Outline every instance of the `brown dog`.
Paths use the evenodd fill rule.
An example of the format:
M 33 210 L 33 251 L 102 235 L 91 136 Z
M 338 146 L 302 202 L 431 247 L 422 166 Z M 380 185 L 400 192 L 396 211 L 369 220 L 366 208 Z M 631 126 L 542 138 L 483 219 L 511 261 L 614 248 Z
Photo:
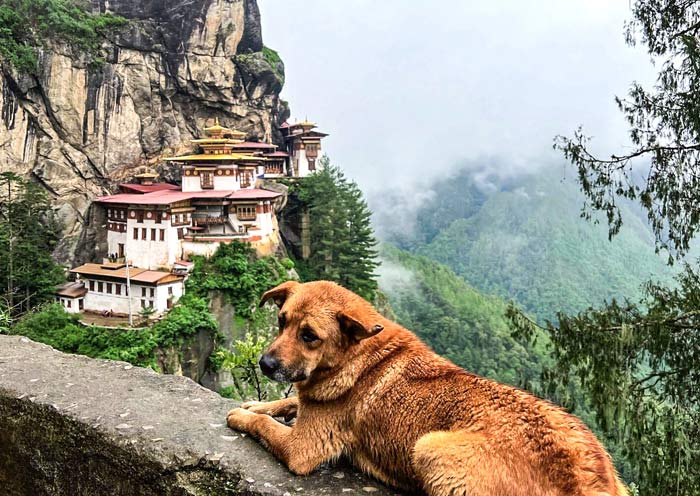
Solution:
M 280 308 L 279 321 L 280 333 L 259 363 L 264 373 L 275 380 L 294 383 L 299 396 L 267 403 L 251 402 L 229 412 L 226 420 L 231 428 L 248 433 L 258 439 L 295 474 L 308 474 L 324 462 L 344 456 L 365 472 L 390 485 L 410 491 L 420 486 L 428 495 L 617 496 L 627 495 L 603 446 L 578 419 L 555 406 L 525 392 L 469 373 L 434 353 L 411 332 L 386 319 L 361 297 L 329 281 L 305 283 L 287 282 L 265 293 L 261 305 L 271 297 Z M 290 428 L 272 417 L 292 417 L 296 414 L 296 423 Z

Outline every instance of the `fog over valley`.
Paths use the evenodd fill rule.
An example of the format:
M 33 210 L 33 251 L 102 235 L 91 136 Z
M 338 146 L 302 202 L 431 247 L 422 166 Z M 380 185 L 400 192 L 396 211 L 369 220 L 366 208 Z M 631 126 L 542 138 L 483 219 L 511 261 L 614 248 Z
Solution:
M 614 95 L 625 96 L 631 81 L 652 82 L 654 69 L 643 49 L 626 46 L 622 29 L 631 12 L 627 0 L 523 1 L 470 2 L 447 0 L 441 2 L 388 0 L 380 2 L 361 0 L 349 3 L 318 0 L 260 1 L 265 44 L 279 51 L 286 66 L 286 81 L 282 96 L 291 102 L 292 120 L 308 117 L 331 135 L 324 142 L 324 151 L 369 194 L 403 185 L 424 189 L 433 179 L 443 177 L 456 167 L 475 165 L 494 168 L 487 172 L 500 175 L 560 160 L 560 154 L 550 149 L 555 134 L 571 135 L 580 123 L 594 138 L 596 148 L 609 154 L 627 144 L 625 124 L 615 104 Z

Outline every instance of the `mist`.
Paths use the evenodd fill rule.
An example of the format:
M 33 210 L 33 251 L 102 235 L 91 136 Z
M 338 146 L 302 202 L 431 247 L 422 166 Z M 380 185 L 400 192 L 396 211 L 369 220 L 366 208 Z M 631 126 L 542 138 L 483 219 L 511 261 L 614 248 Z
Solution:
M 594 138 L 593 147 L 607 154 L 627 147 L 626 126 L 614 103 L 614 95 L 624 96 L 632 81 L 653 82 L 654 70 L 644 50 L 625 45 L 623 33 L 625 21 L 631 17 L 628 0 L 513 1 L 507 0 L 485 2 L 402 0 L 335 2 L 324 0 L 260 0 L 265 45 L 278 50 L 286 65 L 286 83 L 282 94 L 290 103 L 293 119 L 309 118 L 331 135 L 324 140 L 324 152 L 372 197 L 388 188 L 417 192 L 464 164 L 493 164 L 499 174 L 531 170 L 543 162 L 564 161 L 551 146 L 556 134 L 571 135 L 580 124 Z

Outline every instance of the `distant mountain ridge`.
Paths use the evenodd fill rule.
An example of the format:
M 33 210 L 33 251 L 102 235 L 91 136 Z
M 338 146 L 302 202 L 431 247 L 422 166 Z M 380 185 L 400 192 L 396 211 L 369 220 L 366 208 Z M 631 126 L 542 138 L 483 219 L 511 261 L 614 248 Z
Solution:
M 380 230 L 389 241 L 402 248 L 444 264 L 481 292 L 515 301 L 540 320 L 554 319 L 557 311 L 576 312 L 613 298 L 635 298 L 640 295 L 640 288 L 649 278 L 669 282 L 675 269 L 666 266 L 666 257 L 655 253 L 652 233 L 639 214 L 626 204 L 622 206 L 625 224 L 620 234 L 609 242 L 605 223 L 595 224 L 579 217 L 584 199 L 572 177 L 562 181 L 563 169 L 559 167 L 544 167 L 539 170 L 502 179 L 479 170 L 462 170 L 431 185 L 432 193 L 415 211 L 413 229 Z

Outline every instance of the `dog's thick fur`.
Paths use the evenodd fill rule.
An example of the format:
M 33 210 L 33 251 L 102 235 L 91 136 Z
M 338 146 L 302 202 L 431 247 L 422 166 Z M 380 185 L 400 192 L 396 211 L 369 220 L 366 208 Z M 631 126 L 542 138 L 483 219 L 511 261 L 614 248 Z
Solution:
M 410 491 L 420 488 L 429 495 L 588 496 L 622 496 L 628 494 L 615 471 L 611 459 L 596 437 L 574 416 L 523 391 L 470 374 L 433 352 L 412 333 L 381 316 L 367 301 L 333 283 L 321 281 L 303 284 L 289 281 L 265 293 L 263 300 L 273 299 L 280 308 L 280 333 L 266 354 L 280 363 L 272 378 L 293 382 L 299 396 L 267 403 L 251 402 L 229 412 L 227 422 L 231 428 L 252 434 L 296 474 L 308 474 L 322 463 L 345 455 L 363 471 L 392 486 Z M 295 417 L 297 422 L 291 427 L 277 421 L 272 417 Z

